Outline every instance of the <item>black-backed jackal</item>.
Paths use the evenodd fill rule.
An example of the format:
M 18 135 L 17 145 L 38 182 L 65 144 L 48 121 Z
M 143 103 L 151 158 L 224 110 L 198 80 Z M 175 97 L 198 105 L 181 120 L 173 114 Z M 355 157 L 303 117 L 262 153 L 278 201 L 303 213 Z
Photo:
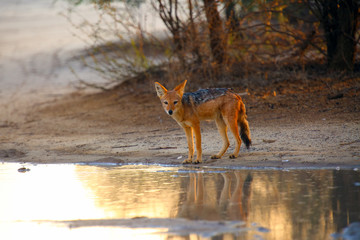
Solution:
M 186 134 L 188 144 L 189 152 L 188 158 L 182 163 L 192 163 L 194 156 L 193 132 L 195 135 L 195 139 L 197 155 L 196 159 L 194 163 L 202 163 L 201 135 L 200 128 L 200 121 L 205 120 L 215 120 L 217 126 L 220 134 L 223 140 L 223 146 L 219 153 L 210 157 L 213 159 L 218 159 L 222 157 L 230 145 L 227 132 L 228 127 L 236 139 L 236 146 L 234 151 L 229 158 L 236 158 L 239 153 L 242 138 L 247 148 L 251 145 L 251 141 L 249 125 L 247 119 L 245 106 L 241 99 L 241 97 L 229 89 L 223 88 L 202 89 L 191 93 L 184 93 L 185 86 L 187 81 L 185 81 L 172 90 L 168 90 L 159 83 L 155 82 L 155 87 L 164 109 L 184 130 Z M 240 135 L 239 132 L 239 125 L 240 127 Z

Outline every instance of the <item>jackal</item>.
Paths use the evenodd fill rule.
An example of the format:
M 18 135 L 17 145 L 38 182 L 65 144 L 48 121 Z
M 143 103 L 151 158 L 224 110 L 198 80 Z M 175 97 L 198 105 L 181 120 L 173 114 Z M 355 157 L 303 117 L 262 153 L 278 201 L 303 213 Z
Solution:
M 219 153 L 210 157 L 213 159 L 218 159 L 222 157 L 230 145 L 227 133 L 227 128 L 229 127 L 236 140 L 236 146 L 234 151 L 229 158 L 236 158 L 239 153 L 242 138 L 247 148 L 251 145 L 251 139 L 249 125 L 247 119 L 245 106 L 240 96 L 229 89 L 225 88 L 219 88 L 203 89 L 190 93 L 184 93 L 185 86 L 187 81 L 185 81 L 172 90 L 168 90 L 158 82 L 155 82 L 155 88 L 165 111 L 169 115 L 184 129 L 187 139 L 189 151 L 188 159 L 184 160 L 183 163 L 192 163 L 194 157 L 193 132 L 195 137 L 197 156 L 194 163 L 202 163 L 201 135 L 200 128 L 200 121 L 205 120 L 215 120 L 219 132 L 223 140 L 223 146 Z M 240 136 L 239 133 L 239 125 L 240 127 Z

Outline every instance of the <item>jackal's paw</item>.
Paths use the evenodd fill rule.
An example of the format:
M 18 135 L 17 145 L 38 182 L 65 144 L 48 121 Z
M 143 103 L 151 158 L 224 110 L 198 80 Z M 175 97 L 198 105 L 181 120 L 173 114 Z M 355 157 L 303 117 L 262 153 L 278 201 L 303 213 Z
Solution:
M 202 160 L 198 160 L 198 159 L 194 161 L 194 164 L 198 164 L 202 163 Z
M 238 157 L 233 154 L 232 153 L 229 157 L 230 159 L 234 159 Z
M 192 163 L 192 159 L 187 159 L 183 161 L 182 164 L 191 164 Z
M 217 155 L 213 155 L 212 154 L 211 159 L 220 159 L 221 157 Z

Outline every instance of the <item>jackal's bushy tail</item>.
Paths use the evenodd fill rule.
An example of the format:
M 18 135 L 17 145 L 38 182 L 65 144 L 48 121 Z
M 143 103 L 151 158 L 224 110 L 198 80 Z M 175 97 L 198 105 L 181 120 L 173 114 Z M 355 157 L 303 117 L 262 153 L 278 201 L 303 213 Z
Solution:
M 242 140 L 245 144 L 248 150 L 252 142 L 251 141 L 251 137 L 249 125 L 247 120 L 246 109 L 245 111 L 245 106 L 242 102 L 241 105 L 238 118 L 238 123 L 240 127 L 240 135 Z

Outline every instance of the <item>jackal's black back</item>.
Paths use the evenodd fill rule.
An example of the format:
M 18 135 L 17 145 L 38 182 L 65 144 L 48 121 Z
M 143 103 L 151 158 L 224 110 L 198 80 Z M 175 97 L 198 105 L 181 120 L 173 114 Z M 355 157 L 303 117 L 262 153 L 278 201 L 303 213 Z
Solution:
M 185 104 L 191 104 L 198 105 L 225 95 L 230 91 L 231 91 L 231 89 L 225 88 L 210 88 L 208 89 L 201 89 L 195 92 L 185 93 L 184 94 L 182 99 L 182 103 Z

